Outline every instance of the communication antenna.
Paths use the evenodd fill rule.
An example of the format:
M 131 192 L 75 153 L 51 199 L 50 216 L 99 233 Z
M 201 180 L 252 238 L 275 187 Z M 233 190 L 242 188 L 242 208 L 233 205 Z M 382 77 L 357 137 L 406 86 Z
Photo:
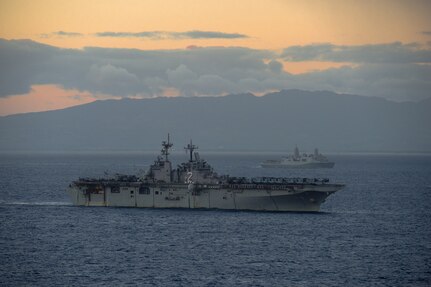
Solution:
M 168 161 L 169 150 L 173 145 L 174 144 L 170 143 L 170 136 L 168 132 L 168 134 L 167 143 L 166 141 L 162 141 L 162 145 L 163 147 L 161 151 L 162 155 L 166 156 L 165 157 L 165 161 Z
M 189 161 L 192 162 L 193 162 L 193 151 L 198 148 L 197 146 L 193 145 L 192 140 L 190 140 L 190 143 L 185 147 L 183 148 L 187 151 L 188 149 L 190 158 Z

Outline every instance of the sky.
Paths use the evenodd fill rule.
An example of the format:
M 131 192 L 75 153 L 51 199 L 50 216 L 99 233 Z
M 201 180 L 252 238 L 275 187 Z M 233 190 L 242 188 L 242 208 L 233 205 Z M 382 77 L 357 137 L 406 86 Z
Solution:
M 345 0 L 263 1 L 252 0 L 160 1 L 108 0 L 98 1 L 0 0 L 0 115 L 58 109 L 104 99 L 186 96 L 221 96 L 226 94 L 251 92 L 258 95 L 283 89 L 325 90 L 343 93 L 380 97 L 396 101 L 417 101 L 431 97 L 431 1 L 370 0 L 356 1 Z

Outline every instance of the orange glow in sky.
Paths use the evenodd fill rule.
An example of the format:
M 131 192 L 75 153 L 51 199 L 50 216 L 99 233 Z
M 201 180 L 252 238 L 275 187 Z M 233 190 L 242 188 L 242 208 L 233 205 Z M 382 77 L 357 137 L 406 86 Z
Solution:
M 360 1 L 348 0 L 321 1 L 315 0 L 294 1 L 286 0 L 265 1 L 261 0 L 239 0 L 235 1 L 223 0 L 206 1 L 184 0 L 145 1 L 135 0 L 96 0 L 92 1 L 80 0 L 69 1 L 55 0 L 1 0 L 0 19 L 0 38 L 13 39 L 31 39 L 58 47 L 75 48 L 90 46 L 150 49 L 169 49 L 184 48 L 192 44 L 203 46 L 242 46 L 260 49 L 280 49 L 292 45 L 328 42 L 335 44 L 354 45 L 368 43 L 380 43 L 398 41 L 405 42 L 426 41 L 430 38 L 420 32 L 431 29 L 431 21 L 429 15 L 431 5 L 429 1 L 369 0 Z M 98 32 L 187 31 L 191 30 L 214 31 L 245 34 L 250 37 L 245 39 L 155 40 L 132 38 L 97 38 L 92 35 Z M 43 36 L 56 31 L 63 31 L 81 33 L 82 37 Z
M 11 114 L 11 110 L 14 113 L 23 113 L 50 110 L 60 109 L 68 107 L 92 102 L 96 100 L 94 96 L 87 92 L 83 92 L 75 90 L 66 90 L 54 85 L 39 85 L 31 87 L 33 88 L 28 94 L 12 96 L 5 98 L 0 98 L 0 116 Z

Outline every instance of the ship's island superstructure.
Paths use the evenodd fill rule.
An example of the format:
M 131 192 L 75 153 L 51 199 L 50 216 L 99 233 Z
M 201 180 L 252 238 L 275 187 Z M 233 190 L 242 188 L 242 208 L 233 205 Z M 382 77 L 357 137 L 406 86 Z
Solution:
M 185 148 L 188 152 L 189 160 L 179 165 L 174 170 L 169 159 L 169 150 L 173 145 L 170 141 L 168 135 L 168 140 L 162 142 L 161 154 L 151 166 L 146 174 L 141 177 L 133 175 L 117 175 L 112 178 L 81 178 L 70 185 L 69 190 L 74 205 L 89 206 L 107 206 L 161 208 L 183 208 L 212 209 L 246 210 L 287 211 L 319 211 L 321 205 L 329 195 L 341 189 L 345 185 L 329 183 L 328 179 L 293 178 L 259 177 L 255 178 L 233 177 L 226 175 L 221 176 L 214 172 L 213 168 L 194 151 L 198 148 L 191 141 Z
M 261 163 L 262 167 L 287 168 L 330 168 L 334 167 L 335 163 L 328 160 L 325 156 L 320 153 L 317 148 L 314 151 L 314 153 L 307 154 L 307 153 L 300 154 L 298 147 L 296 145 L 293 155 L 289 155 L 280 159 L 274 160 L 267 160 Z

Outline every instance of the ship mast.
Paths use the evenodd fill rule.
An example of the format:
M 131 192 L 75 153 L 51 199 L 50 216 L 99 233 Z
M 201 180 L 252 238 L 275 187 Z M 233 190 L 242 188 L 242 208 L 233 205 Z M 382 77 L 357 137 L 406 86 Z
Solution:
M 296 144 L 294 152 L 294 156 L 295 158 L 299 158 L 300 157 L 299 150 Z
M 162 145 L 163 147 L 161 151 L 162 155 L 166 156 L 165 157 L 165 161 L 168 161 L 169 150 L 173 145 L 174 144 L 170 143 L 170 136 L 168 132 L 168 138 L 166 143 L 166 141 L 162 141 Z
M 183 148 L 187 151 L 188 149 L 190 158 L 190 160 L 188 161 L 193 162 L 193 151 L 198 148 L 197 146 L 193 145 L 192 140 L 190 140 L 190 143 L 185 147 Z

